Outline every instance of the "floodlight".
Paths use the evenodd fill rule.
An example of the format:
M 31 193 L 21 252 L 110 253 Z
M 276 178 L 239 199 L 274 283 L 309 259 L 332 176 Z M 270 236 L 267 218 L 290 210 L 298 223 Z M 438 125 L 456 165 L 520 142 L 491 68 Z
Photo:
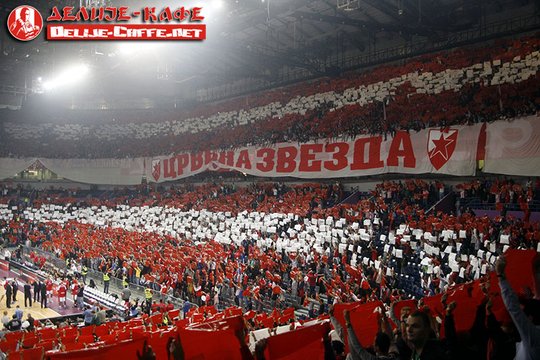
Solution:
M 43 89 L 47 91 L 53 90 L 58 88 L 69 85 L 79 82 L 85 78 L 90 70 L 87 64 L 79 64 L 67 68 L 56 76 L 49 80 L 43 82 Z

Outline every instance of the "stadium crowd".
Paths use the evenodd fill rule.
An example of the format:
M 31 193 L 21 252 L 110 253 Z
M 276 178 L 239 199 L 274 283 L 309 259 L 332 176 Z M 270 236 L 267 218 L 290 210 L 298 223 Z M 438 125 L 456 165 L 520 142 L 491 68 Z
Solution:
M 84 317 L 80 327 L 66 323 L 54 328 L 29 318 L 24 322 L 20 308 L 12 320 L 5 315 L 0 354 L 14 358 L 114 358 L 345 359 L 540 359 L 540 225 L 530 220 L 531 205 L 540 197 L 540 179 L 517 180 L 505 179 L 474 180 L 455 186 L 458 208 L 433 206 L 454 192 L 441 181 L 413 179 L 381 182 L 370 193 L 349 193 L 341 183 L 255 183 L 245 187 L 230 183 L 184 184 L 165 187 L 148 185 L 111 191 L 47 190 L 0 187 L 0 242 L 8 251 L 8 259 L 29 265 L 48 280 L 23 283 L 25 300 L 37 299 L 45 308 L 50 300 L 66 308 L 69 295 Z M 389 135 L 400 129 L 414 131 L 433 126 L 444 127 L 536 114 L 539 104 L 539 39 L 533 36 L 499 41 L 488 46 L 444 52 L 333 79 L 323 79 L 198 108 L 186 114 L 168 113 L 152 122 L 131 118 L 134 112 L 115 114 L 115 121 L 91 125 L 50 123 L 38 125 L 6 121 L 0 122 L 1 156 L 87 157 L 92 158 L 160 155 L 180 151 L 226 148 L 378 133 Z M 494 204 L 499 216 L 476 216 L 467 199 L 478 198 L 482 204 Z M 16 281 L 4 279 L 6 307 L 11 307 L 19 288 Z M 111 279 L 123 284 L 119 300 L 109 295 Z M 145 300 L 133 299 L 129 289 L 143 289 Z M 505 209 L 521 209 L 523 217 L 506 216 Z M 182 308 L 175 308 L 170 299 L 183 299 Z M 107 317 L 105 306 L 120 313 Z M 101 280 L 87 279 L 90 273 L 99 275 Z
M 91 158 L 152 156 L 187 151 L 227 149 L 250 145 L 274 144 L 280 142 L 303 142 L 315 139 L 344 137 L 351 138 L 363 134 L 383 133 L 390 136 L 397 130 L 417 131 L 427 127 L 438 127 L 514 118 L 537 113 L 540 102 L 537 70 L 540 63 L 538 48 L 539 43 L 537 37 L 525 37 L 519 40 L 500 40 L 493 46 L 470 49 L 461 49 L 413 59 L 403 65 L 382 66 L 368 72 L 349 74 L 343 77 L 319 80 L 213 105 L 206 104 L 184 115 L 175 113 L 162 115 L 153 111 L 151 118 L 157 120 L 141 122 L 131 119 L 138 116 L 129 110 L 124 115 L 116 114 L 110 123 L 91 125 L 80 123 L 30 123 L 7 121 L 0 122 L 0 134 L 4 140 L 0 146 L 0 155 L 5 156 L 39 156 L 57 158 Z
M 204 187 L 175 187 L 161 192 L 141 188 L 139 193 L 108 194 L 104 199 L 79 197 L 72 191 L 69 197 L 47 192 L 32 195 L 8 190 L 2 199 L 1 218 L 1 235 L 6 245 L 14 246 L 22 244 L 48 251 L 69 262 L 74 273 L 82 275 L 84 268 L 102 272 L 104 278 L 117 277 L 129 283 L 140 284 L 160 294 L 174 295 L 199 306 L 185 309 L 183 315 L 194 324 L 213 318 L 216 314 L 243 315 L 251 332 L 287 324 L 295 319 L 294 308 L 305 307 L 308 319 L 333 314 L 344 329 L 356 324 L 346 337 L 350 353 L 361 352 L 352 335 L 362 330 L 361 343 L 366 344 L 365 334 L 376 335 L 357 316 L 368 315 L 378 306 L 383 314 L 391 304 L 407 304 L 410 314 L 399 319 L 402 309 L 388 312 L 399 332 L 401 321 L 408 322 L 402 333 L 414 344 L 410 322 L 421 321 L 417 326 L 435 330 L 446 339 L 449 358 L 456 358 L 455 332 L 479 336 L 480 314 L 495 307 L 496 318 L 507 325 L 511 323 L 497 294 L 490 271 L 499 256 L 508 249 L 537 249 L 540 233 L 539 225 L 508 217 L 477 218 L 469 210 L 459 215 L 426 212 L 432 204 L 444 196 L 446 190 L 442 183 L 410 180 L 401 182 L 386 181 L 376 186 L 370 197 L 355 204 L 338 204 L 345 196 L 341 185 L 308 184 L 288 186 L 284 184 L 259 184 L 244 188 L 218 184 Z M 125 304 L 126 315 L 144 314 L 146 321 L 157 311 L 160 325 L 167 310 L 165 303 L 147 304 L 130 301 Z M 377 335 L 374 350 L 383 354 L 388 352 L 387 342 L 394 339 L 401 358 L 409 358 L 408 347 L 389 331 Z M 443 325 L 433 326 L 429 317 L 410 312 L 428 306 L 434 319 L 439 316 L 445 320 Z M 502 188 L 487 187 L 488 183 L 474 183 L 457 186 L 492 193 Z M 514 343 L 511 336 L 504 335 L 500 351 L 507 352 Z M 31 258 L 37 266 L 47 270 L 47 262 L 32 252 Z M 470 350 L 469 342 L 467 350 L 476 355 L 489 350 L 484 346 Z M 439 304 L 443 293 L 451 299 L 441 309 Z M 501 280 L 501 293 L 512 292 Z M 514 325 L 522 337 L 521 323 L 514 319 Z M 348 316 L 346 303 L 357 304 Z M 523 346 L 535 346 L 535 337 L 529 343 L 522 341 Z M 521 295 L 532 298 L 532 288 Z M 522 185 L 528 192 L 533 183 Z M 507 188 L 517 189 L 516 184 Z

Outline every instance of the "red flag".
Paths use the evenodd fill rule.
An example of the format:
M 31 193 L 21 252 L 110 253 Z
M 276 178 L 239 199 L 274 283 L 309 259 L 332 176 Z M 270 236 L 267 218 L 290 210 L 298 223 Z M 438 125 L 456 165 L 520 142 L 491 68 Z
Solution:
M 527 287 L 534 291 L 535 287 L 535 282 L 533 270 L 533 263 L 538 253 L 534 250 L 526 250 L 508 249 L 504 255 L 506 258 L 507 263 L 506 272 L 506 278 L 516 293 L 520 294 L 524 293 L 524 288 Z
M 265 358 L 269 360 L 289 360 L 298 359 L 323 360 L 325 353 L 324 339 L 330 330 L 329 322 L 301 328 L 274 336 L 267 339 L 267 346 L 265 350 Z
M 241 344 L 232 330 L 206 331 L 200 330 L 179 329 L 179 334 L 186 360 L 191 359 L 212 359 L 235 360 L 242 360 Z
M 175 338 L 177 334 L 177 329 L 172 329 L 168 331 L 159 331 L 151 334 L 148 340 L 148 345 L 152 347 L 152 349 L 156 356 L 156 359 L 167 359 L 168 352 L 167 345 L 170 338 Z
M 351 310 L 350 316 L 350 320 L 359 341 L 365 347 L 370 347 L 373 343 L 379 327 L 378 325 L 380 314 L 374 310 L 383 305 L 380 301 L 376 301 L 360 305 Z
M 364 347 L 368 347 L 372 345 L 378 330 L 378 325 L 379 313 L 374 313 L 374 310 L 378 307 L 383 305 L 380 301 L 376 301 L 363 304 L 359 303 L 341 304 L 336 304 L 334 307 L 334 316 L 342 326 L 344 330 L 344 341 L 348 350 L 347 334 L 343 312 L 346 309 L 350 311 L 350 317 L 351 323 L 360 342 Z

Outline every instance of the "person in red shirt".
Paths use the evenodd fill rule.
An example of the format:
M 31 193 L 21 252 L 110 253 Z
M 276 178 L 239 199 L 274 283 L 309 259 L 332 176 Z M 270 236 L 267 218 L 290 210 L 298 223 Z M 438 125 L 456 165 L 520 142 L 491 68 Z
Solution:
M 65 308 L 67 307 L 66 298 L 67 293 L 67 289 L 64 283 L 62 282 L 59 286 L 57 291 L 58 295 L 58 298 L 59 306 L 63 306 Z
M 48 298 L 52 298 L 52 295 L 53 285 L 51 278 L 47 279 L 45 283 L 46 289 L 46 293 Z
M 161 289 L 160 287 L 161 299 L 163 302 L 167 294 L 168 290 L 168 286 L 166 284 L 162 284 Z
M 309 295 L 310 297 L 314 297 L 315 295 L 316 277 L 312 270 L 310 270 L 307 276 L 310 289 Z
M 72 284 L 71 285 L 71 289 L 72 299 L 75 305 L 77 295 L 79 290 L 79 286 L 78 282 L 74 279 Z

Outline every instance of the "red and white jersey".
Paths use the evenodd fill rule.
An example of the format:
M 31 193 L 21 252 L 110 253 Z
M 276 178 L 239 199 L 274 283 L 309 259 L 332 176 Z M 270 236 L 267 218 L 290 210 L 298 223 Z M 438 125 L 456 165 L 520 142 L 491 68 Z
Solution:
M 67 293 L 67 289 L 65 285 L 62 282 L 59 286 L 57 291 L 59 299 L 60 298 L 65 298 Z
M 79 285 L 77 283 L 73 283 L 71 286 L 71 292 L 73 296 L 77 295 L 79 289 Z

